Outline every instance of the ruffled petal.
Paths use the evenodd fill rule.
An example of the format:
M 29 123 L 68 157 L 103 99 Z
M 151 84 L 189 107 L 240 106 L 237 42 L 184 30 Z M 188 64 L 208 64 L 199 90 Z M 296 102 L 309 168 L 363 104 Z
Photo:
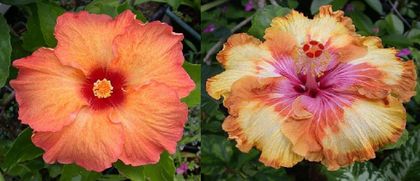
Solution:
M 115 124 L 110 121 L 106 112 L 96 112 L 87 108 L 81 111 L 77 116 L 76 120 L 71 124 L 65 127 L 61 131 L 55 132 L 35 132 L 32 138 L 33 143 L 37 146 L 46 151 L 43 157 L 46 163 L 53 163 L 57 162 L 65 164 L 75 163 L 89 170 L 93 170 L 99 172 L 104 170 L 112 166 L 112 163 L 117 161 L 118 157 L 121 153 L 121 149 L 123 144 L 123 134 L 121 129 L 121 125 Z
M 260 80 L 254 77 L 245 77 L 236 82 L 233 86 L 231 96 L 226 100 L 225 104 L 229 110 L 230 116 L 226 118 L 223 124 L 223 129 L 228 132 L 230 138 L 236 140 L 238 148 L 244 152 L 248 152 L 254 145 L 262 152 L 259 160 L 266 165 L 277 168 L 282 167 L 291 167 L 304 158 L 292 152 L 292 143 L 285 137 L 281 131 L 281 123 L 289 118 L 281 114 L 286 108 L 280 109 L 267 99 L 277 83 L 278 79 L 264 79 Z M 281 99 L 279 94 L 272 96 Z
M 140 23 L 135 19 L 135 15 L 130 11 L 128 10 L 117 16 L 114 21 L 110 16 L 106 15 L 89 14 L 88 12 L 84 11 L 75 13 L 69 12 L 62 14 L 57 20 L 57 24 L 55 28 L 55 36 L 58 42 L 55 52 L 60 61 L 65 65 L 68 65 L 81 70 L 87 75 L 94 69 L 100 67 L 106 67 L 114 57 L 112 50 L 112 42 L 117 35 L 123 33 L 126 27 L 131 24 Z
M 360 58 L 348 62 L 349 64 L 358 65 L 366 64 L 371 66 L 375 68 L 382 75 L 378 76 L 372 77 L 374 79 L 378 79 L 387 85 L 382 87 L 389 87 L 390 90 L 403 101 L 407 103 L 414 94 L 415 96 L 416 78 L 416 73 L 414 64 L 412 60 L 404 62 L 396 56 L 397 50 L 390 48 L 382 48 L 382 43 L 381 45 L 380 39 L 373 37 L 365 37 L 363 44 L 368 47 L 368 53 L 364 56 Z M 371 88 L 366 90 L 371 91 Z
M 67 66 L 63 66 L 58 60 L 52 49 L 41 48 L 34 52 L 31 56 L 14 61 L 13 65 L 20 70 L 17 79 L 10 81 L 11 86 L 15 89 L 16 97 L 19 107 L 19 119 L 25 124 L 29 124 L 35 131 L 57 131 L 69 124 L 73 121 L 80 110 L 83 106 L 88 104 L 82 97 L 81 91 L 84 78 L 83 73 L 73 68 Z
M 112 66 L 122 70 L 124 72 L 130 72 L 127 76 L 127 84 L 131 86 L 137 86 L 148 82 L 152 80 L 165 84 L 175 90 L 181 98 L 187 96 L 195 87 L 194 83 L 186 72 L 182 67 L 184 58 L 182 52 L 182 43 L 183 35 L 172 32 L 172 27 L 160 22 L 152 22 L 145 24 L 135 24 L 127 28 L 127 33 L 117 37 L 114 42 L 114 53 L 117 57 L 113 62 Z
M 237 80 L 245 76 L 251 76 L 249 75 L 267 77 L 274 75 L 267 70 L 274 70 L 273 66 L 268 63 L 274 61 L 270 51 L 260 46 L 261 42 L 257 39 L 244 33 L 241 34 L 236 34 L 231 36 L 224 45 L 223 50 L 218 53 L 217 58 L 219 62 L 223 65 L 226 70 L 222 73 L 207 80 L 206 87 L 207 91 L 212 98 L 218 99 L 222 96 L 226 97 L 230 92 L 232 84 Z
M 184 125 L 187 120 L 188 110 L 186 104 L 180 102 L 176 92 L 165 85 L 157 82 L 152 81 L 150 84 L 141 86 L 134 90 L 128 90 L 127 99 L 125 104 L 118 108 L 117 112 L 110 117 L 115 122 L 120 122 L 123 128 L 124 138 L 124 144 L 122 152 L 119 158 L 126 164 L 136 166 L 155 163 L 159 161 L 159 157 L 162 151 L 166 150 L 172 154 L 176 152 L 176 144 L 182 138 Z
M 294 10 L 292 10 L 288 15 L 281 17 L 277 17 L 273 19 L 271 23 L 271 27 L 266 30 L 266 31 L 279 34 L 285 33 L 289 33 L 295 38 L 298 45 L 302 45 L 303 44 L 307 41 L 307 37 L 306 37 L 309 26 L 311 24 L 311 20 L 306 17 L 301 13 L 298 12 Z
M 343 120 L 338 121 L 338 129 L 325 129 L 326 133 L 321 141 L 325 158 L 322 162 L 327 166 L 329 170 L 335 170 L 342 166 L 348 165 L 355 161 L 364 161 L 375 157 L 375 151 L 380 147 L 386 144 L 393 143 L 397 141 L 401 135 L 404 129 L 406 116 L 404 108 L 399 100 L 391 96 L 390 96 L 385 100 L 374 101 L 361 99 L 355 100 L 351 107 L 344 108 L 344 113 Z

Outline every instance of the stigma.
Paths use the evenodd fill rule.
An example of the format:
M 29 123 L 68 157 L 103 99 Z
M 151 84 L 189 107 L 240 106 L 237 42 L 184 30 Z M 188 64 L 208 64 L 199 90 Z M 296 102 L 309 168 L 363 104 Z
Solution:
M 92 89 L 94 94 L 96 97 L 101 99 L 110 97 L 113 92 L 113 87 L 110 81 L 104 78 L 105 79 L 100 80 L 98 79 L 94 84 Z
M 302 48 L 306 56 L 310 58 L 316 58 L 320 56 L 323 53 L 324 47 L 325 46 L 317 41 L 312 40 L 302 46 L 304 47 Z

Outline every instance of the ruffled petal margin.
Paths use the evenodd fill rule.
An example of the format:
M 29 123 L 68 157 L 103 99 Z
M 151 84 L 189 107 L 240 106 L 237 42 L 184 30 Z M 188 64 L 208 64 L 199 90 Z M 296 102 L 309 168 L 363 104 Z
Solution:
M 272 57 L 270 52 L 266 49 L 261 47 L 261 42 L 257 39 L 244 33 L 239 34 L 235 34 L 230 37 L 224 45 L 223 50 L 219 52 L 217 56 L 217 60 L 221 63 L 226 70 L 220 74 L 213 77 L 207 80 L 206 87 L 208 94 L 212 97 L 219 100 L 221 96 L 227 97 L 230 92 L 232 84 L 239 79 L 246 76 L 258 76 L 270 76 L 269 73 L 260 67 L 273 67 L 266 62 L 272 62 L 273 57 Z
M 355 161 L 365 161 L 375 157 L 375 151 L 380 147 L 387 144 L 396 142 L 401 135 L 405 127 L 406 114 L 403 106 L 397 98 L 390 96 L 385 100 L 378 100 L 376 101 L 360 99 L 355 100 L 351 107 L 344 108 L 344 113 L 343 120 L 338 122 L 338 129 L 334 130 L 326 128 L 325 130 L 326 134 L 321 141 L 322 142 L 324 158 L 322 162 L 330 170 L 336 170 L 343 166 L 349 165 Z
M 235 139 L 237 143 L 237 147 L 243 152 L 247 152 L 255 145 L 261 152 L 260 161 L 267 165 L 275 168 L 284 167 L 291 167 L 303 159 L 303 157 L 298 155 L 292 151 L 292 143 L 285 137 L 281 131 L 281 123 L 288 117 L 282 115 L 276 106 L 272 105 L 264 99 L 264 93 L 254 94 L 260 90 L 264 92 L 264 87 L 268 86 L 273 80 L 267 79 L 263 80 L 264 83 L 259 83 L 255 77 L 246 77 L 236 82 L 233 86 L 231 96 L 226 100 L 225 104 L 229 111 L 230 115 L 225 120 L 222 126 L 225 131 L 228 132 L 230 139 Z

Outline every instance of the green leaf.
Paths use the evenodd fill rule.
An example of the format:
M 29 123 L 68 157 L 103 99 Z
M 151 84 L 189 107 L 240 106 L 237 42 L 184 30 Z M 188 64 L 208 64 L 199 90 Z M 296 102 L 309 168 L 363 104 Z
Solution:
M 136 181 L 144 181 L 145 179 L 144 171 L 144 167 L 134 167 L 129 165 L 125 165 L 123 162 L 119 161 L 114 164 L 115 169 L 116 168 L 117 168 L 121 175 L 122 175 L 131 180 Z
M 377 12 L 382 15 L 384 14 L 383 8 L 381 3 L 380 0 L 365 0 L 368 5 Z
M 413 133 L 408 141 L 398 151 L 394 152 L 385 158 L 381 165 L 381 169 L 384 174 L 388 180 L 396 180 L 405 181 L 418 180 L 420 177 L 420 171 L 419 173 L 420 165 L 420 130 L 416 129 L 410 133 Z
M 91 13 L 98 14 L 106 14 L 111 16 L 114 17 L 119 14 L 117 9 L 120 4 L 119 0 L 94 0 L 85 7 L 85 11 L 86 10 Z
M 136 167 L 125 165 L 120 161 L 114 164 L 114 165 L 118 170 L 121 174 L 134 181 L 153 180 L 151 181 L 158 180 L 174 180 L 175 170 L 175 166 L 172 157 L 167 152 L 163 152 L 160 156 L 160 159 L 158 163 L 153 165 L 148 165 Z
M 388 24 L 387 29 L 390 34 L 403 34 L 404 30 L 404 25 L 402 21 L 395 15 L 394 14 L 390 14 L 385 17 L 385 20 L 387 23 Z
M 327 175 L 328 180 L 342 180 L 361 181 L 378 181 L 380 180 L 385 181 L 384 176 L 373 164 L 369 162 L 365 162 L 361 163 L 357 162 L 347 167 L 343 168 L 342 168 L 336 171 L 328 171 L 324 166 L 322 169 L 322 174 L 323 172 L 326 177 Z
M 400 34 L 391 34 L 389 35 L 388 35 L 381 37 L 384 44 L 388 46 L 391 46 L 401 48 L 409 46 L 412 44 L 408 38 Z
M 195 106 L 199 104 L 200 104 L 201 98 L 201 66 L 198 64 L 192 64 L 188 62 L 185 61 L 183 65 L 184 68 L 187 72 L 195 84 L 195 89 L 186 97 L 181 100 L 186 103 L 187 103 L 188 106 L 191 107 Z
M 9 26 L 3 16 L 0 16 L 0 87 L 3 87 L 5 84 L 9 75 L 9 71 L 11 56 L 12 49 L 10 40 L 9 27 Z
M 348 15 L 351 17 L 354 24 L 359 32 L 360 33 L 363 35 L 367 35 L 371 33 L 373 28 L 373 23 L 370 18 L 361 12 L 360 12 L 356 11 L 358 12 L 353 12 Z M 360 32 L 361 31 L 363 32 Z
M 414 29 L 412 29 L 408 32 L 407 37 L 412 43 L 416 43 L 420 44 L 420 29 L 412 28 Z
M 265 29 L 269 27 L 271 22 L 273 18 L 280 16 L 284 16 L 290 12 L 290 9 L 279 6 L 276 6 L 270 5 L 263 8 L 264 9 L 257 10 L 252 20 L 252 24 L 249 30 L 248 29 L 248 33 L 257 37 L 261 39 L 264 35 Z
M 88 171 L 83 168 L 73 164 L 68 164 L 63 166 L 63 170 L 61 175 L 60 177 L 60 181 L 72 181 L 76 180 L 81 181 L 96 181 L 101 175 L 101 174 L 96 172 L 92 172 Z
M 43 152 L 42 150 L 38 148 L 32 143 L 31 138 L 32 134 L 32 130 L 28 128 L 27 128 L 21 132 L 16 139 L 11 148 L 7 153 L 5 157 L 4 163 L 2 164 L 2 168 L 6 170 L 7 170 L 19 163 L 39 157 Z
M 319 7 L 321 7 L 323 5 L 329 4 L 334 0 L 313 0 L 311 4 L 310 9 L 311 13 L 314 14 L 318 12 L 319 11 Z
M 38 1 L 37 4 L 37 8 L 38 12 L 41 31 L 43 35 L 46 44 L 50 47 L 55 47 L 57 43 L 57 42 L 54 36 L 54 29 L 56 25 L 56 21 L 58 16 L 59 16 L 65 12 L 65 10 L 59 6 L 54 4 L 43 2 L 45 1 Z
M 382 150 L 386 150 L 399 148 L 408 140 L 409 136 L 409 134 L 407 130 L 404 130 L 403 134 L 401 136 L 397 142 L 395 143 L 390 144 L 386 145 L 382 148 L 380 149 Z
M 26 7 L 27 11 L 29 15 L 26 27 L 27 27 L 27 31 L 23 33 L 22 39 L 23 41 L 22 47 L 26 50 L 31 52 L 41 47 L 46 46 L 43 35 L 41 31 L 41 29 L 36 5 L 34 4 Z
M 175 10 L 177 10 L 181 3 L 181 0 L 166 0 L 169 5 Z

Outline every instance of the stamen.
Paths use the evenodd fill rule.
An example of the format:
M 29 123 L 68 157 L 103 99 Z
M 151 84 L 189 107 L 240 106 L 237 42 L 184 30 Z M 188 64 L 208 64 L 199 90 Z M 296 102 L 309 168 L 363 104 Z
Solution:
M 99 80 L 98 80 L 95 82 L 92 90 L 93 90 L 95 96 L 99 98 L 106 98 L 110 97 L 113 92 L 113 87 L 110 81 L 104 78 L 105 79 Z

